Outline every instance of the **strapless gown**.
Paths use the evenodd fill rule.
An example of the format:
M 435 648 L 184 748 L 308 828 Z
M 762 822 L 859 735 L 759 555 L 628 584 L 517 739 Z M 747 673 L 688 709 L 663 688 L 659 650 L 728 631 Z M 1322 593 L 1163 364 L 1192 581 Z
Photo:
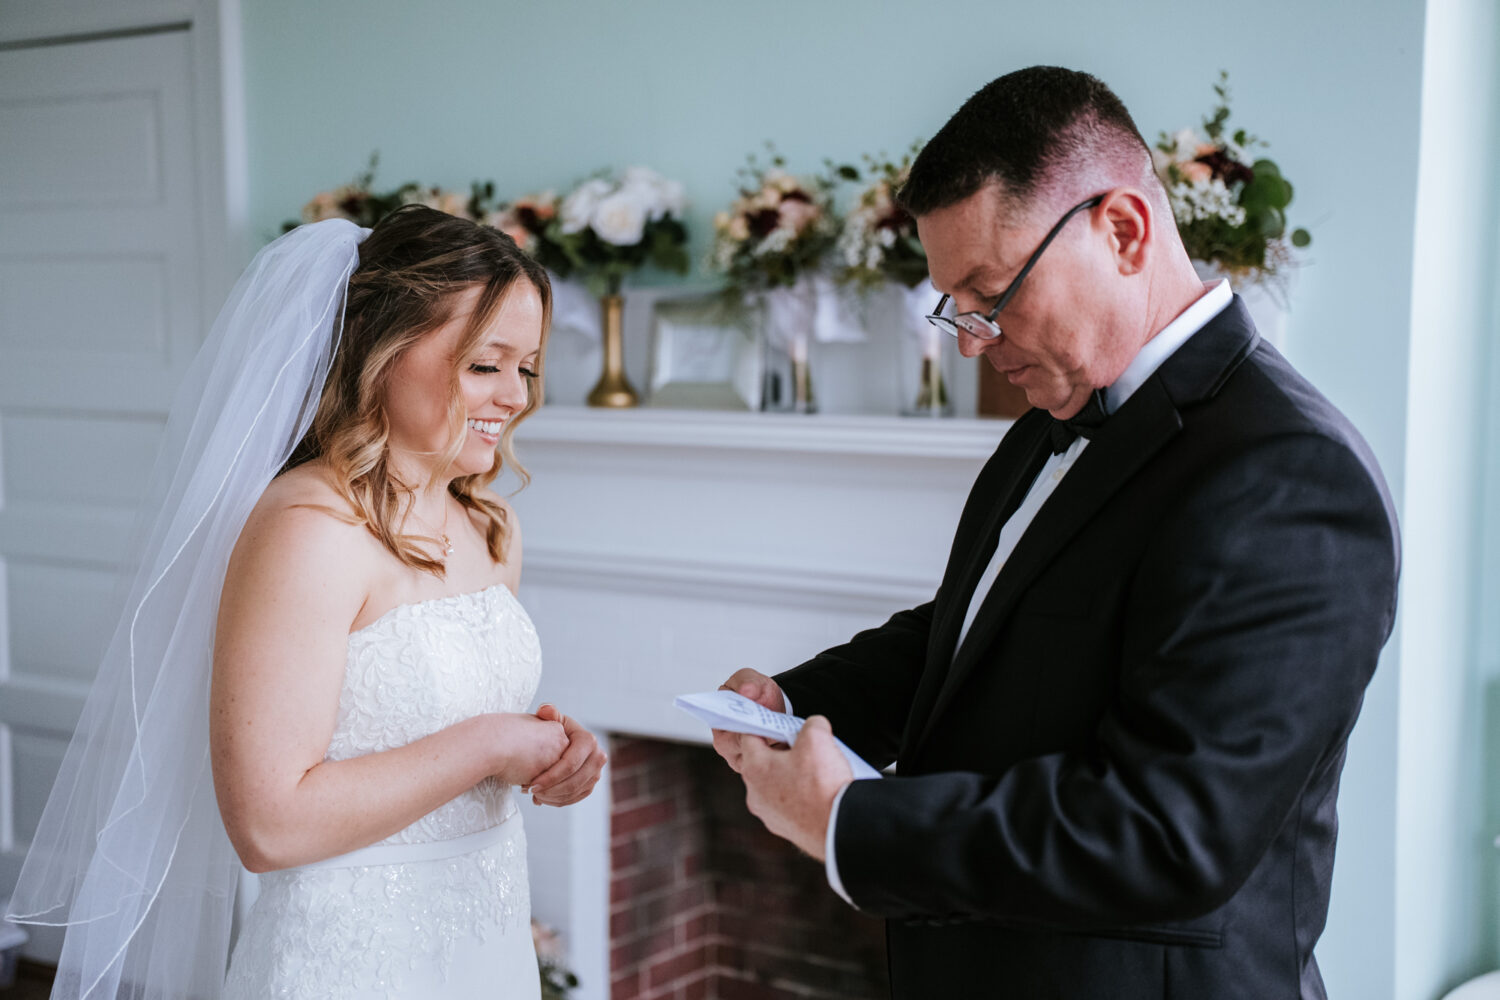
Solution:
M 260 892 L 239 934 L 225 985 L 224 1000 L 343 998 L 536 1000 L 540 994 L 537 962 L 532 942 L 525 834 L 510 787 L 489 778 L 384 841 L 325 862 L 260 875 Z M 507 587 L 500 585 L 485 590 L 400 606 L 349 637 L 346 671 L 334 735 L 324 759 L 335 761 L 395 748 L 482 712 L 525 712 L 534 696 L 542 665 L 534 625 Z

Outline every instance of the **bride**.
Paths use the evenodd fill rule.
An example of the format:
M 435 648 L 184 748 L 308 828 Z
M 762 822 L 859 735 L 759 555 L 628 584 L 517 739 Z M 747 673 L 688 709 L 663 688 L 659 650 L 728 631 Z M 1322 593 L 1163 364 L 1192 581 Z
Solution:
M 521 536 L 510 505 L 485 487 L 508 461 L 525 482 L 509 446 L 515 426 L 537 407 L 551 293 L 545 272 L 497 231 L 414 205 L 364 231 L 339 220 L 301 227 L 264 249 L 234 291 L 175 405 L 167 437 L 178 445 L 137 580 L 22 873 L 12 910 L 23 920 L 68 926 L 54 997 L 538 997 L 523 830 L 510 790 L 519 785 L 541 804 L 566 806 L 590 794 L 605 760 L 592 734 L 548 705 L 527 715 L 541 671 L 537 636 L 518 600 Z M 237 860 L 262 878 L 224 979 Z

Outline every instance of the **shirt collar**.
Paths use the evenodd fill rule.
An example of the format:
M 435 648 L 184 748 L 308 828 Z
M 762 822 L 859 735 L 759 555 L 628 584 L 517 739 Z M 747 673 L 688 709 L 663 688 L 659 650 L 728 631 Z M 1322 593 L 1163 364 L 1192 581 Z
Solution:
M 1232 292 L 1227 280 L 1220 279 L 1205 286 L 1205 292 L 1170 323 L 1145 343 L 1120 377 L 1105 390 L 1105 405 L 1108 412 L 1113 413 L 1159 368 L 1161 364 L 1198 331 L 1232 302 Z

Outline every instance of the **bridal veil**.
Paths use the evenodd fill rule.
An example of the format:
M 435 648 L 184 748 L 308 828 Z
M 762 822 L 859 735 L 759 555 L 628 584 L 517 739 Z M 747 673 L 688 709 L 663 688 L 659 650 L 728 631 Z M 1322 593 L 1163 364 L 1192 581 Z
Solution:
M 369 231 L 342 219 L 302 226 L 263 248 L 237 283 L 177 394 L 132 548 L 129 594 L 21 872 L 11 907 L 12 920 L 67 927 L 54 998 L 176 1000 L 219 997 L 223 983 L 239 864 L 217 810 L 210 765 L 208 704 L 215 623 L 229 555 L 252 508 L 312 421 L 341 328 L 345 289 L 358 260 L 358 246 Z

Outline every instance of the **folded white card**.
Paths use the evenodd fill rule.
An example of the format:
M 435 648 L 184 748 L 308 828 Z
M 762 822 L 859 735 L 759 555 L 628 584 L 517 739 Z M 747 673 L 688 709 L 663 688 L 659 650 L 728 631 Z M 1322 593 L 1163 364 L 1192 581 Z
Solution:
M 796 716 L 773 711 L 733 691 L 719 690 L 678 696 L 674 700 L 674 705 L 715 729 L 762 737 L 776 742 L 793 743 L 805 720 Z M 856 779 L 878 778 L 882 775 L 835 737 L 836 744 L 848 762 Z

